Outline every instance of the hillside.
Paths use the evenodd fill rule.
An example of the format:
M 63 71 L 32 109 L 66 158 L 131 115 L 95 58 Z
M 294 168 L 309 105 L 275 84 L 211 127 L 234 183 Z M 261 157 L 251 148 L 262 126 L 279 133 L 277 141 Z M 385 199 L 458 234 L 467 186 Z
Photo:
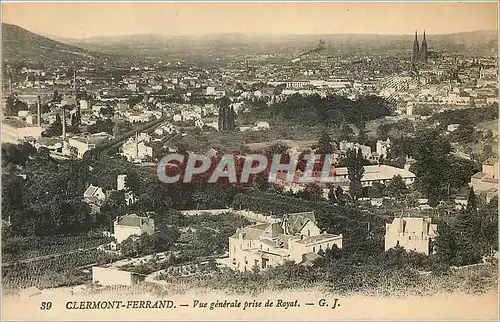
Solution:
M 12 60 L 24 60 L 28 59 L 36 61 L 53 60 L 69 61 L 76 60 L 85 60 L 99 58 L 102 55 L 75 46 L 62 43 L 34 33 L 15 25 L 2 23 L 2 46 L 3 44 L 2 55 L 3 59 Z
M 96 37 L 84 39 L 72 40 L 68 39 L 67 42 L 85 49 L 101 52 L 139 56 L 186 55 L 201 55 L 264 54 L 284 53 L 294 55 L 315 47 L 320 39 L 326 40 L 327 53 L 339 56 L 346 55 L 387 53 L 392 52 L 410 52 L 414 35 L 385 35 L 351 34 L 303 35 L 252 35 L 229 33 L 229 34 L 172 36 L 166 35 L 136 35 L 109 37 Z M 439 35 L 426 35 L 430 50 L 441 52 L 469 54 L 476 55 L 493 55 L 497 53 L 497 31 L 476 31 L 462 33 Z

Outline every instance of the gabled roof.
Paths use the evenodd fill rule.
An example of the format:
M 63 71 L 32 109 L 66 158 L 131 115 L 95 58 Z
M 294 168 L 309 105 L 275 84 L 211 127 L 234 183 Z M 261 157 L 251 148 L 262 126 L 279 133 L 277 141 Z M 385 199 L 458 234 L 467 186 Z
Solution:
M 99 187 L 95 186 L 94 186 L 91 184 L 84 193 L 84 197 L 90 197 L 94 196 L 95 193 Z
M 237 230 L 231 237 L 234 238 L 239 238 L 241 232 L 243 234 L 242 236 L 244 240 L 252 240 L 259 239 L 260 236 L 264 234 L 266 228 L 267 228 L 268 224 L 255 224 L 257 225 L 248 226 Z
M 288 224 L 289 233 L 292 234 L 300 232 L 303 227 L 310 221 L 314 223 L 316 223 L 314 212 L 305 212 L 301 213 L 297 213 L 289 214 L 287 219 L 286 220 L 288 221 L 287 226 Z

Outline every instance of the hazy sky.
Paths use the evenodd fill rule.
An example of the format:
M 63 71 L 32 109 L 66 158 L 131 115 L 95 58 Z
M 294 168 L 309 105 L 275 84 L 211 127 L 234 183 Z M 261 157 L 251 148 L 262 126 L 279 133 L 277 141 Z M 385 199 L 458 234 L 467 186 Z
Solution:
M 298 2 L 194 3 L 190 2 L 164 3 L 54 3 L 8 3 L 2 2 L 2 21 L 8 23 L 15 24 L 34 32 L 62 37 L 77 38 L 131 34 L 195 34 L 241 32 L 247 33 L 304 34 L 348 33 L 393 34 L 412 34 L 415 29 L 426 30 L 427 34 L 439 34 L 478 30 L 498 30 L 498 2 L 414 3 L 389 3 L 385 2 L 375 3 L 302 3 Z

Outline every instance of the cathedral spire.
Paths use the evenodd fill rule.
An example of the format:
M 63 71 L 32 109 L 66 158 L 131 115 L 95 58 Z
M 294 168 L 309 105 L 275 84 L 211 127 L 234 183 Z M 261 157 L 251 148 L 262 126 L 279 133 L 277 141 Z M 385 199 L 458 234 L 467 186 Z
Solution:
M 428 57 L 427 41 L 426 40 L 425 31 L 424 29 L 422 44 L 421 43 L 420 56 L 420 60 L 424 62 L 426 62 Z
M 411 59 L 412 63 L 416 63 L 419 59 L 420 55 L 419 50 L 419 46 L 417 30 L 415 30 L 415 37 L 413 45 L 413 50 Z

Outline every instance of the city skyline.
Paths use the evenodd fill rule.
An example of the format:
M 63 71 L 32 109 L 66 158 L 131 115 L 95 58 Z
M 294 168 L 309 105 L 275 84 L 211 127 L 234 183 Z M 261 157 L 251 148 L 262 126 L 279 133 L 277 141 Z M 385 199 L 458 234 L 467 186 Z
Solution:
M 149 34 L 172 35 L 199 35 L 233 33 L 254 34 L 295 34 L 299 35 L 348 34 L 411 35 L 417 29 L 420 35 L 425 28 L 427 35 L 460 33 L 481 30 L 498 30 L 497 2 L 425 3 L 327 3 L 322 2 L 304 3 L 293 2 L 191 3 L 183 2 L 171 3 L 97 3 L 2 3 L 2 18 L 3 22 L 17 25 L 36 33 L 64 38 L 83 39 L 87 38 Z M 46 21 L 60 21 L 52 24 Z

